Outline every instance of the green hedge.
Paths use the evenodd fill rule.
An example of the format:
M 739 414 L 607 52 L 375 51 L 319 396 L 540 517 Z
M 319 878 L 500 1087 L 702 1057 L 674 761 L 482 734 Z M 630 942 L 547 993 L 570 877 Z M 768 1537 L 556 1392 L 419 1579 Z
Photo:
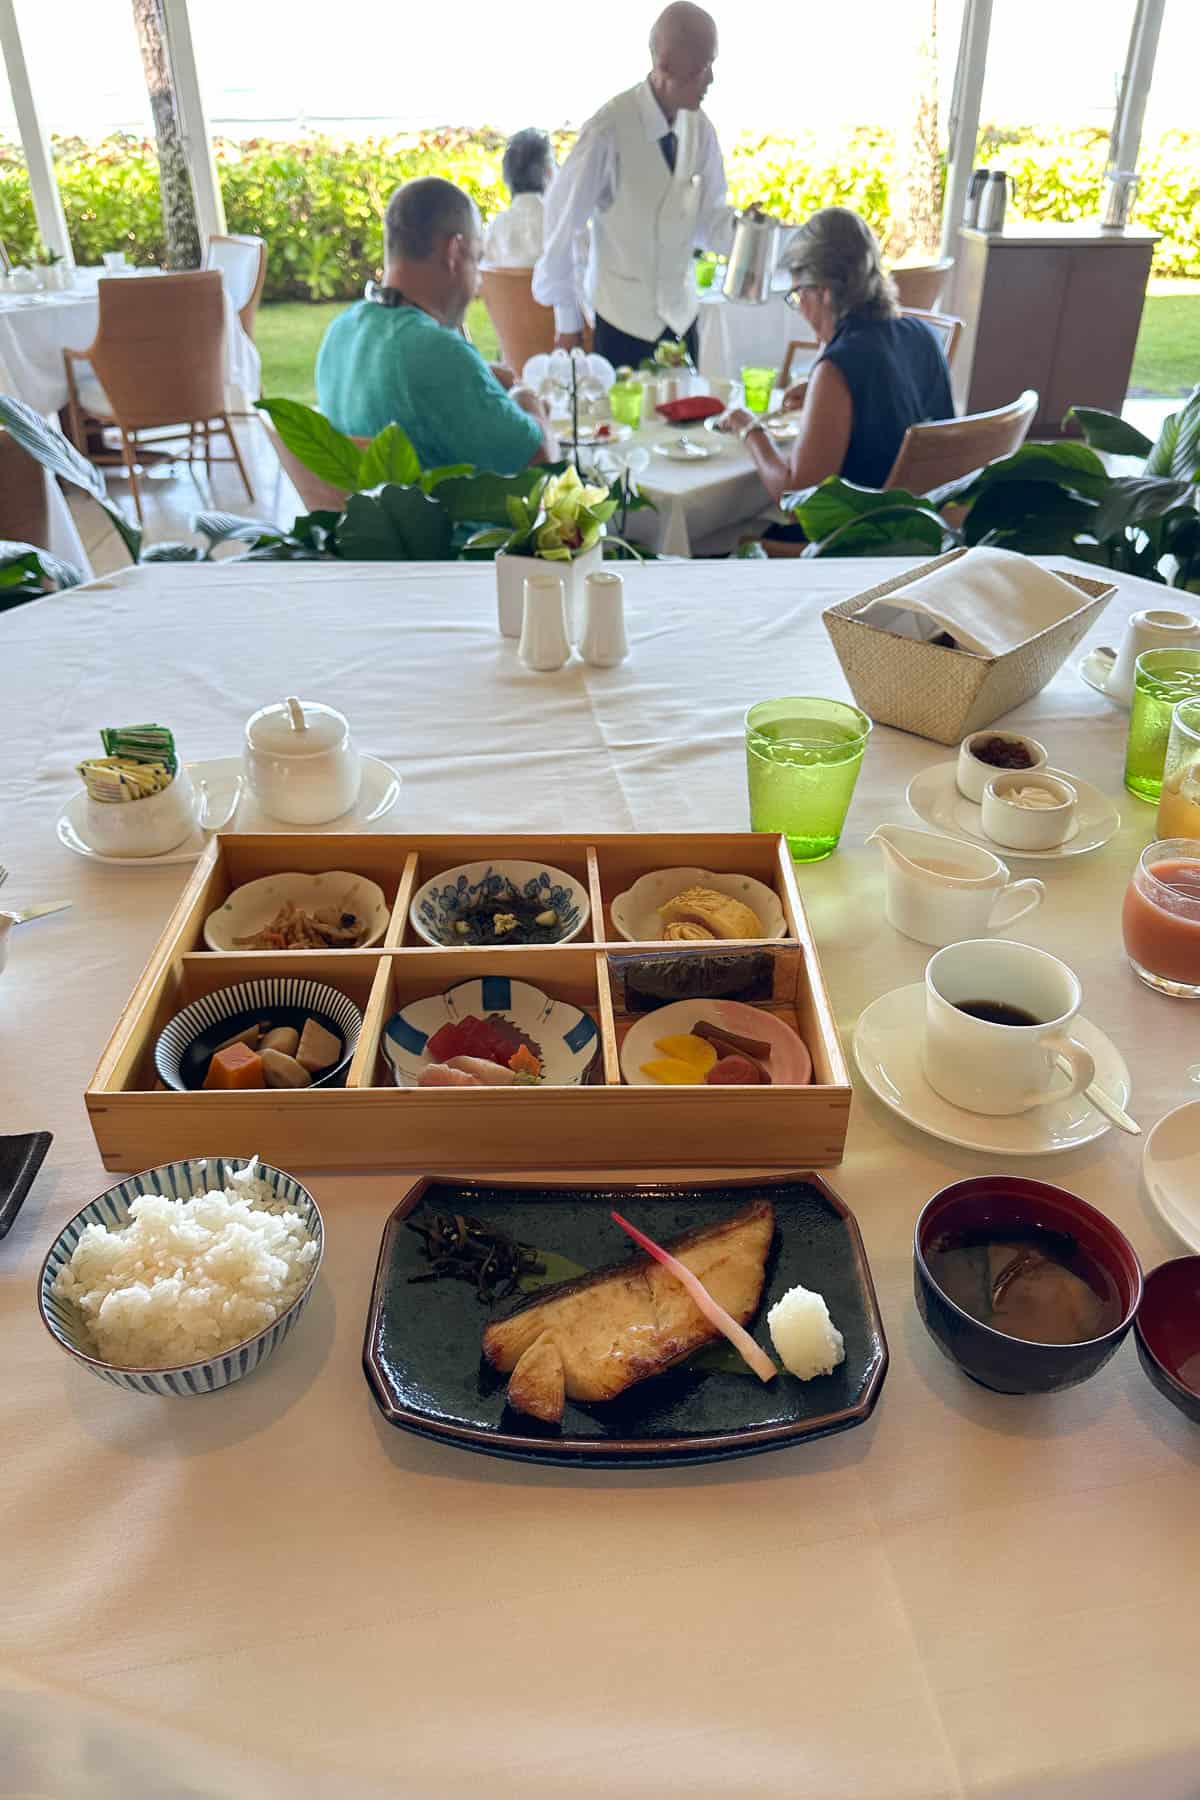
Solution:
M 344 142 L 318 136 L 289 144 L 261 139 L 218 142 L 216 153 L 229 230 L 263 235 L 270 246 L 266 298 L 332 299 L 353 297 L 380 265 L 382 207 L 395 185 L 418 174 L 442 173 L 472 193 L 486 218 L 507 202 L 499 174 L 504 138 L 494 131 L 450 129 L 415 136 Z M 856 206 L 878 229 L 886 226 L 897 152 L 891 134 L 879 128 L 860 128 L 835 138 L 742 135 L 727 156 L 731 196 L 741 204 L 758 199 L 781 217 L 802 218 L 817 206 L 837 202 Z M 56 168 L 77 261 L 98 264 L 103 251 L 122 246 L 135 261 L 155 264 L 164 258 L 155 146 L 136 137 L 116 134 L 95 145 L 76 139 L 55 139 Z M 1014 176 L 1017 210 L 1029 218 L 1065 220 L 1097 216 L 1108 140 L 1095 130 L 1066 133 L 1051 139 L 1027 130 L 987 127 L 980 135 L 980 157 Z M 1163 233 L 1154 271 L 1163 276 L 1200 276 L 1200 133 L 1172 132 L 1144 146 L 1136 220 Z M 0 236 L 15 259 L 30 256 L 37 238 L 23 160 L 16 147 L 0 141 Z

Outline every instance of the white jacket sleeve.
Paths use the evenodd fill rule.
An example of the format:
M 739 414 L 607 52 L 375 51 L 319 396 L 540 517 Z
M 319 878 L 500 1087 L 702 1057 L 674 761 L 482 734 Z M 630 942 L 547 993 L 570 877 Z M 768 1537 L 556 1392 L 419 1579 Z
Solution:
M 705 118 L 705 134 L 699 161 L 699 171 L 701 178 L 701 197 L 697 217 L 697 248 L 728 255 L 732 242 L 733 226 L 739 210 L 727 203 L 727 183 L 719 141 L 710 121 Z
M 578 332 L 583 326 L 577 247 L 580 233 L 585 233 L 596 211 L 611 205 L 615 182 L 615 145 L 612 133 L 604 128 L 585 126 L 565 163 L 557 173 L 546 197 L 544 247 L 533 273 L 532 294 L 537 303 L 554 307 L 556 329 L 561 332 Z

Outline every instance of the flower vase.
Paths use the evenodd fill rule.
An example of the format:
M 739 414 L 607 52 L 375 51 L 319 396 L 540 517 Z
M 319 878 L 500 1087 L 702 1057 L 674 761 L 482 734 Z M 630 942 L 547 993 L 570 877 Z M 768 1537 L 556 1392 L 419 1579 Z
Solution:
M 543 573 L 548 569 L 562 578 L 569 638 L 572 644 L 578 644 L 582 631 L 586 577 L 599 568 L 602 560 L 603 539 L 568 563 L 501 551 L 495 557 L 499 628 L 502 636 L 519 641 L 523 620 L 525 578 L 530 574 Z

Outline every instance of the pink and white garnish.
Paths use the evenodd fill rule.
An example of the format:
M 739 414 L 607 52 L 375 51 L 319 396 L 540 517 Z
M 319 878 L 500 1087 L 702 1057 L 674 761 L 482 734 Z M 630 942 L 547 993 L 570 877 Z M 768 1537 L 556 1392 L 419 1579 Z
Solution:
M 696 1275 L 674 1256 L 647 1236 L 614 1210 L 610 1216 L 644 1251 L 661 1264 L 681 1283 L 697 1307 L 709 1322 L 731 1343 L 751 1369 L 764 1382 L 770 1381 L 779 1373 L 775 1364 L 750 1335 L 711 1295 Z

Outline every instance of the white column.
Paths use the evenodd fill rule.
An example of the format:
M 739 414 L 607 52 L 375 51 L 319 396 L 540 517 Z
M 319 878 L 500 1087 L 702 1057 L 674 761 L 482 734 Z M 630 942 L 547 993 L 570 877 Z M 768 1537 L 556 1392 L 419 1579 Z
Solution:
M 214 235 L 223 235 L 226 230 L 224 210 L 211 144 L 211 137 L 203 104 L 193 46 L 187 0 L 164 0 L 164 13 L 176 98 L 202 242 Z
M 960 44 L 948 128 L 948 152 L 940 253 L 942 257 L 956 256 L 959 231 L 975 156 L 991 22 L 992 0 L 964 0 Z
M 39 118 L 29 77 L 16 14 L 15 0 L 0 0 L 0 42 L 22 145 L 39 232 L 46 247 L 59 253 L 69 267 L 74 265 L 74 258 L 55 176 L 49 140 Z
M 1138 0 L 1132 25 L 1126 61 L 1110 144 L 1110 167 L 1115 170 L 1132 171 L 1136 169 L 1145 111 L 1152 78 L 1166 0 Z

